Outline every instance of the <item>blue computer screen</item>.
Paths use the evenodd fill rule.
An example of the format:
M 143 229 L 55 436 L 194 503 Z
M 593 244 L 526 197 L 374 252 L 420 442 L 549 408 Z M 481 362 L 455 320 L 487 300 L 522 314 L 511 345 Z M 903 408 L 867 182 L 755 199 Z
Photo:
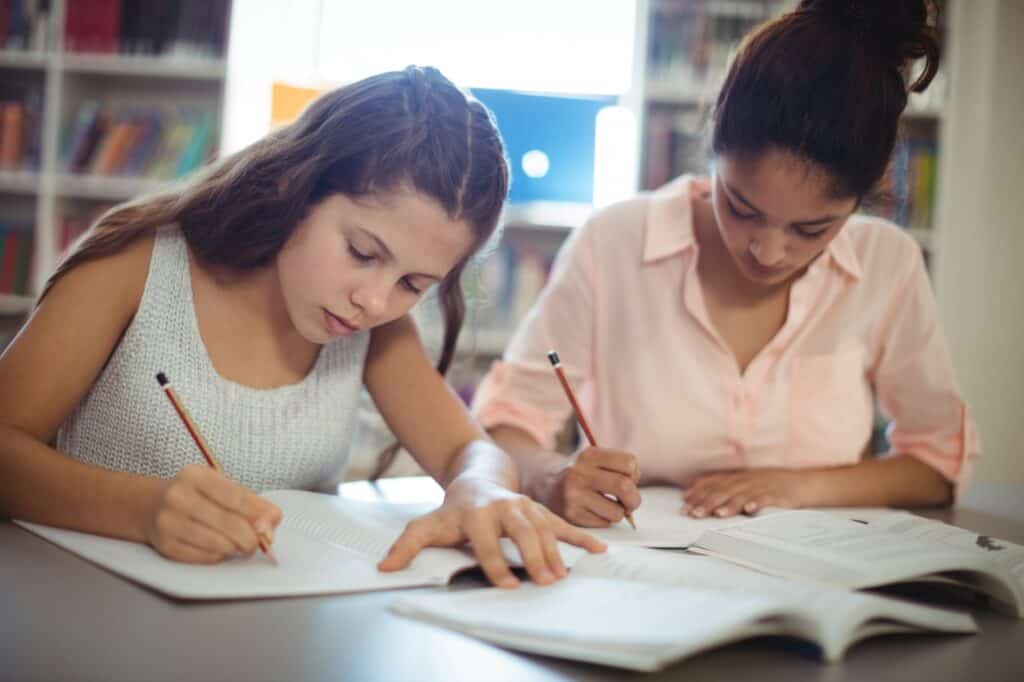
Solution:
M 471 92 L 494 113 L 505 143 L 512 173 L 509 201 L 513 203 L 544 201 L 591 203 L 593 199 L 596 118 L 600 109 L 617 103 L 614 97 L 561 96 L 502 90 L 474 88 Z M 532 177 L 523 170 L 523 156 L 532 151 L 542 152 L 547 157 L 547 172 L 541 177 Z

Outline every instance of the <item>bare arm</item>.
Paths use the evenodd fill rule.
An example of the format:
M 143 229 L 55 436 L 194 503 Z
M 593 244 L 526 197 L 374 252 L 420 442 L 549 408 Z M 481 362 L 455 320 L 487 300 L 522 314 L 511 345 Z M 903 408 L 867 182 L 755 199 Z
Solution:
M 109 471 L 73 460 L 50 447 L 57 428 L 89 390 L 134 315 L 144 284 L 152 241 L 141 241 L 117 256 L 83 265 L 70 272 L 47 296 L 0 359 L 0 506 L 13 517 L 139 541 L 143 540 L 142 513 L 153 497 L 159 482 L 128 474 Z
M 72 459 L 50 446 L 59 425 L 84 397 L 112 353 L 139 306 L 154 240 L 142 239 L 117 254 L 76 267 L 53 288 L 0 359 L 0 510 L 20 519 L 151 544 L 175 559 L 212 562 L 236 551 L 252 551 L 255 534 L 239 514 L 265 515 L 272 526 L 280 515 L 271 504 L 202 466 L 182 472 L 188 485 L 175 487 L 171 482 L 100 468 Z M 176 502 L 178 509 L 193 504 L 194 515 L 208 515 L 200 525 L 172 512 Z M 206 491 L 200 504 L 182 490 Z M 200 537 L 184 544 L 181 535 L 191 529 Z M 222 503 L 205 504 L 218 496 Z
M 365 370 L 365 383 L 376 405 L 390 428 L 426 471 L 445 488 L 459 476 L 470 475 L 481 476 L 512 491 L 519 491 L 518 475 L 514 465 L 505 453 L 495 447 L 471 417 L 457 396 L 431 364 L 424 351 L 414 324 L 409 317 L 402 318 L 374 330 Z
M 632 512 L 642 503 L 638 488 L 640 473 L 636 455 L 623 451 L 593 447 L 588 447 L 572 457 L 546 450 L 525 430 L 509 425 L 497 425 L 490 432 L 495 441 L 514 457 L 519 468 L 524 492 L 573 524 L 586 527 L 603 527 L 622 521 L 626 511 Z
M 696 479 L 684 492 L 687 513 L 696 516 L 731 516 L 741 512 L 752 513 L 767 506 L 796 507 L 859 506 L 914 507 L 946 505 L 952 500 L 952 484 L 934 469 L 913 456 L 897 455 L 880 459 L 865 460 L 854 465 L 826 468 L 792 469 L 757 469 L 709 474 Z
M 422 548 L 433 545 L 450 546 L 470 542 L 489 580 L 502 587 L 514 587 L 517 583 L 502 555 L 498 539 L 505 534 L 517 544 L 525 566 L 534 580 L 543 584 L 567 575 L 556 546 L 557 538 L 597 551 L 604 548 L 596 539 L 571 526 L 545 508 L 518 494 L 519 486 L 518 470 L 510 457 L 487 438 L 426 357 L 412 321 L 407 316 L 374 330 L 365 372 L 365 384 L 387 424 L 427 472 L 446 487 L 445 502 L 439 510 L 411 522 L 380 565 L 382 571 L 404 568 Z

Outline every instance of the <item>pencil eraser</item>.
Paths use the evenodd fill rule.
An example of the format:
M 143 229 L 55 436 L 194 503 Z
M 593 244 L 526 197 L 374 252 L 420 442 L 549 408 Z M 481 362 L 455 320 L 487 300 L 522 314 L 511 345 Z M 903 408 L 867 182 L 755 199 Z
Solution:
M 557 366 L 559 363 L 559 358 L 556 352 L 552 350 L 548 352 L 547 356 L 553 366 Z
M 169 381 L 166 376 L 163 372 L 158 372 L 156 376 L 157 380 L 162 387 L 169 383 Z

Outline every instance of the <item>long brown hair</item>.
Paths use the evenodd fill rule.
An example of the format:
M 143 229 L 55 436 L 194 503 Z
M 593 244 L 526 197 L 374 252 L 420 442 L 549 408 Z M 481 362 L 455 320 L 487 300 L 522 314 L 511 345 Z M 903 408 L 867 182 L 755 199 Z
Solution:
M 897 138 L 899 118 L 907 103 L 908 91 L 923 92 L 938 70 L 939 46 L 933 23 L 937 18 L 937 10 L 929 0 L 802 0 L 797 9 L 759 27 L 745 38 L 729 68 L 712 115 L 712 153 L 717 154 L 755 155 L 770 148 L 790 151 L 825 168 L 833 179 L 833 193 L 838 197 L 863 197 L 872 190 L 885 172 Z M 909 64 L 921 57 L 925 60 L 923 71 L 910 83 L 908 78 Z
M 207 263 L 242 269 L 269 266 L 309 209 L 333 193 L 357 196 L 408 187 L 437 201 L 453 220 L 465 220 L 476 236 L 471 250 L 437 287 L 445 324 L 442 352 L 436 369 L 443 375 L 450 365 L 465 314 L 461 275 L 472 253 L 485 244 L 495 230 L 508 191 L 509 175 L 503 143 L 490 112 L 478 101 L 454 85 L 435 68 L 411 66 L 402 71 L 383 73 L 321 95 L 297 120 L 202 171 L 179 188 L 114 207 L 102 215 L 46 283 L 40 302 L 60 278 L 79 265 L 117 252 L 165 224 L 178 224 L 194 254 Z M 398 447 L 382 452 L 375 478 L 391 464 Z

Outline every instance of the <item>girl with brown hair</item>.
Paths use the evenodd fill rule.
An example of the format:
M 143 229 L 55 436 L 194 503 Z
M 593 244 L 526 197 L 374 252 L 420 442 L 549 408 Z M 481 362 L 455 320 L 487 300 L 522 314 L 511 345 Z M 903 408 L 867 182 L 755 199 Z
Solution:
M 405 71 L 380 74 L 321 96 L 298 120 L 215 165 L 178 190 L 116 207 L 102 217 L 52 276 L 26 326 L 0 360 L 0 508 L 16 518 L 148 543 L 170 559 L 211 563 L 239 553 L 250 554 L 281 519 L 280 510 L 253 491 L 280 488 L 334 490 L 347 462 L 357 396 L 364 384 L 389 425 L 426 471 L 447 488 L 443 506 L 411 524 L 381 564 L 383 570 L 401 569 L 426 545 L 455 545 L 470 541 L 489 580 L 506 587 L 517 583 L 501 555 L 498 537 L 508 535 L 517 544 L 531 578 L 544 584 L 564 575 L 556 538 L 599 551 L 601 544 L 518 492 L 517 471 L 507 456 L 487 439 L 443 380 L 464 316 L 460 277 L 466 263 L 494 232 L 507 191 L 508 172 L 500 136 L 488 111 L 433 68 L 408 67 Z M 407 312 L 435 284 L 445 312 L 444 352 L 437 370 L 431 367 Z M 224 476 L 202 464 L 195 446 L 156 384 L 155 374 L 166 371 L 224 468 Z

